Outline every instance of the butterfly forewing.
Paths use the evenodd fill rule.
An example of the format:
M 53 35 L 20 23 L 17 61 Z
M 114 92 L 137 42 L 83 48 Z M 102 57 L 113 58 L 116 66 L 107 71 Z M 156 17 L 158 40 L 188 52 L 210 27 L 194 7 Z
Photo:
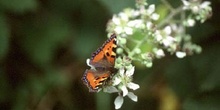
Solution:
M 111 65 L 114 65 L 116 54 L 116 46 L 117 48 L 116 41 L 116 37 L 114 33 L 98 50 L 97 48 L 97 51 L 92 54 L 92 57 L 90 61 L 91 61 L 91 64 L 104 62 L 106 62 L 102 60 L 104 60 L 108 61 Z

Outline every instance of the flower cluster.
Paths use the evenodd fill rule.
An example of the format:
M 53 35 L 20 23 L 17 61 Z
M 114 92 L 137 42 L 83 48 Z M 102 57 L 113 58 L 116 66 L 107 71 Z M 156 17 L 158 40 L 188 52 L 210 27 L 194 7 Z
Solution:
M 201 21 L 202 24 L 206 19 L 210 17 L 212 10 L 210 6 L 210 2 L 202 2 L 199 0 L 193 0 L 185 1 L 187 0 L 182 0 L 183 4 L 175 9 L 167 1 L 165 5 L 169 11 L 166 16 L 160 20 L 160 14 L 156 12 L 156 8 L 154 4 L 150 5 L 147 4 L 146 0 L 137 0 L 136 3 L 137 8 L 135 9 L 128 8 L 116 15 L 108 22 L 107 29 L 109 33 L 113 32 L 117 34 L 117 41 L 118 47 L 116 51 L 118 57 L 115 62 L 115 68 L 119 70 L 112 78 L 112 85 L 104 88 L 103 89 L 104 92 L 113 93 L 117 92 L 118 96 L 115 100 L 115 109 L 119 109 L 122 105 L 124 100 L 123 97 L 127 96 L 132 100 L 136 102 L 138 97 L 128 90 L 137 90 L 139 87 L 139 85 L 132 82 L 133 78 L 134 70 L 134 66 L 132 65 L 132 61 L 139 61 L 147 67 L 152 67 L 153 63 L 152 63 L 155 58 L 159 59 L 165 57 L 165 53 L 175 54 L 179 58 L 183 58 L 187 55 L 190 55 L 194 53 L 201 53 L 201 47 L 191 42 L 191 35 L 187 34 L 185 28 L 188 27 L 193 27 L 196 23 L 196 21 Z
M 206 19 L 210 17 L 212 13 L 212 8 L 210 6 L 211 2 L 210 1 L 206 1 L 202 2 L 201 0 L 192 0 L 186 1 L 188 0 L 182 0 L 182 1 L 184 5 L 183 9 L 186 10 L 190 10 L 192 12 L 191 15 L 192 17 L 193 15 L 196 19 L 197 20 L 198 20 L 203 23 Z M 192 23 L 193 25 L 195 21 L 193 20 L 195 19 L 189 18 L 187 21 L 189 25 L 189 26 L 193 26 Z
M 109 86 L 103 89 L 103 91 L 109 93 L 113 93 L 117 92 L 118 94 L 118 98 L 117 96 L 114 103 L 115 105 L 115 109 L 119 109 L 122 105 L 124 100 L 123 97 L 127 96 L 132 100 L 136 102 L 137 101 L 137 97 L 133 92 L 129 92 L 128 89 L 133 90 L 137 90 L 139 87 L 140 89 L 139 85 L 132 82 L 133 78 L 134 70 L 136 69 L 132 65 L 129 59 L 125 57 L 123 58 L 118 58 L 116 61 L 115 67 L 120 70 L 118 72 L 112 79 L 112 83 L 113 82 L 112 86 Z
M 154 6 L 153 4 L 149 6 L 148 9 L 145 9 L 145 7 L 140 8 L 137 10 L 128 8 L 124 10 L 125 11 L 118 14 L 119 15 L 114 15 L 112 19 L 108 24 L 107 30 L 110 32 L 114 32 L 118 34 L 122 35 L 122 37 L 125 37 L 129 35 L 132 35 L 136 32 L 134 31 L 145 30 L 146 28 L 150 30 L 152 27 L 153 29 L 153 21 L 157 21 L 159 18 L 159 14 L 155 13 L 155 4 Z M 146 20 L 143 20 L 144 19 Z

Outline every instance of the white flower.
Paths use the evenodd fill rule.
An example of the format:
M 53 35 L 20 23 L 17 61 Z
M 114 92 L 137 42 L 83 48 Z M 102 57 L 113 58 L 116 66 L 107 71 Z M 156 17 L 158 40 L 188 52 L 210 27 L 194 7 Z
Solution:
M 174 43 L 175 39 L 174 38 L 170 36 L 165 36 L 167 37 L 162 40 L 162 41 L 164 45 L 164 46 L 168 47 L 172 45 Z
M 171 26 L 167 26 L 161 31 L 163 33 L 161 35 L 162 39 L 161 40 L 163 45 L 166 47 L 171 47 L 174 42 L 176 41 L 175 38 L 174 38 L 171 36 L 172 30 Z
M 165 35 L 170 35 L 172 31 L 170 26 L 166 26 L 164 29 L 164 32 L 167 34 Z
M 193 19 L 188 19 L 186 23 L 187 26 L 191 27 L 195 25 L 195 20 Z
M 161 49 L 156 49 L 156 48 L 152 50 L 154 50 L 154 54 L 155 53 L 157 58 L 161 58 L 165 56 L 165 54 L 163 50 Z
M 134 73 L 134 66 L 133 66 L 130 68 L 125 72 L 124 68 L 120 69 L 119 72 L 119 76 L 115 78 L 115 80 L 117 83 L 113 83 L 116 85 L 119 85 L 119 87 L 122 91 L 123 92 L 123 96 L 126 96 L 128 93 L 127 87 L 130 89 L 136 90 L 136 89 L 140 88 L 139 85 L 132 82 L 130 81 L 132 81 L 132 77 Z M 120 79 L 120 83 L 118 83 L 119 82 L 118 80 Z
M 124 100 L 123 97 L 127 96 L 132 100 L 136 102 L 137 100 L 137 96 L 135 95 L 131 92 L 129 92 L 127 88 L 134 90 L 136 90 L 141 87 L 139 85 L 132 82 L 132 77 L 134 73 L 134 66 L 132 66 L 125 71 L 125 68 L 120 68 L 118 73 L 113 79 L 113 83 L 112 85 L 117 87 L 117 90 L 114 89 L 116 88 L 111 88 L 114 90 L 108 90 L 111 91 L 107 93 L 116 92 L 120 93 L 119 94 L 119 96 L 117 96 L 114 102 L 115 106 L 115 109 L 117 109 L 121 108 L 122 105 Z
M 132 10 L 132 16 L 135 17 L 139 16 L 140 14 L 140 12 L 136 10 Z
M 147 21 L 146 25 L 148 30 L 152 29 L 153 25 L 153 23 L 149 21 Z
M 120 25 L 121 23 L 119 18 L 114 15 L 112 19 L 113 23 L 117 25 Z
M 178 51 L 177 53 L 176 51 L 176 55 L 178 58 L 182 58 L 186 56 L 186 54 L 187 53 Z
M 193 14 L 195 14 L 196 19 L 202 21 L 200 22 L 204 22 L 211 14 L 212 9 L 210 5 L 212 3 L 208 1 L 201 2 L 203 1 L 199 0 L 192 0 L 186 1 L 188 0 L 182 0 L 182 1 L 184 5 L 183 9 L 186 10 L 191 10 Z
M 151 15 L 151 19 L 155 20 L 155 21 L 159 19 L 160 16 L 158 15 L 160 14 L 154 13 Z
M 181 33 L 179 34 L 183 33 L 184 29 L 182 25 L 173 24 L 169 25 L 171 26 L 172 31 L 178 34 Z
M 123 32 L 123 28 L 120 26 L 116 26 L 114 30 L 117 34 L 119 34 Z
M 129 27 L 124 27 L 124 30 L 127 35 L 132 35 L 133 33 L 133 29 Z
M 175 38 L 171 36 L 172 32 L 172 30 L 171 26 L 167 26 L 162 30 L 156 30 L 154 34 L 155 39 L 158 43 L 163 44 L 166 48 L 169 47 L 175 47 L 176 46 L 175 42 L 176 44 L 176 38 Z M 162 57 L 163 55 L 161 51 L 156 52 L 155 50 L 155 52 L 156 54 Z
M 121 12 L 120 14 L 119 12 L 119 17 L 124 21 L 128 21 L 129 19 L 128 15 L 125 13 Z
M 158 29 L 157 31 L 156 29 L 155 36 L 156 39 L 159 43 L 163 38 L 163 37 Z
M 155 5 L 153 4 L 149 6 L 147 10 L 147 12 L 150 16 L 155 10 Z
M 127 23 L 127 26 L 131 27 L 140 28 L 143 26 L 143 20 L 139 19 L 135 20 L 132 20 Z
M 200 9 L 199 6 L 192 6 L 191 9 L 193 13 L 198 13 Z

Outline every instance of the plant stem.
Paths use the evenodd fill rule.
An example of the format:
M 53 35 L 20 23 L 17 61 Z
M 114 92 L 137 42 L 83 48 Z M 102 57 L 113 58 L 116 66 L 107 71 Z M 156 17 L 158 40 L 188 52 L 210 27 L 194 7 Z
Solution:
M 174 11 L 175 10 L 170 3 L 166 0 L 160 0 L 172 11 Z
M 135 54 L 135 50 L 141 46 L 146 40 L 148 37 L 149 36 L 145 36 L 142 40 L 139 41 L 130 53 L 129 56 L 132 60 L 134 55 Z
M 173 11 L 171 11 L 171 12 L 164 20 L 159 23 L 157 27 L 158 29 L 161 28 L 167 23 L 175 16 L 181 12 L 183 7 L 181 6 L 179 7 Z

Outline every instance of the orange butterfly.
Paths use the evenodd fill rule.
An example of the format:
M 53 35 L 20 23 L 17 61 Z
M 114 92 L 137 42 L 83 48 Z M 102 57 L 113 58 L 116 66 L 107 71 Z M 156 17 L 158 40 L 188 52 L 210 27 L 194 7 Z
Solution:
M 116 50 L 117 46 L 116 41 L 116 36 L 114 33 L 104 44 L 93 53 L 91 58 L 90 59 L 89 64 L 91 67 L 91 69 L 87 69 L 84 74 L 82 78 L 82 79 L 84 83 L 88 87 L 90 92 L 97 92 L 106 82 L 110 77 L 111 76 L 113 75 L 115 70 L 114 67 L 116 56 Z

